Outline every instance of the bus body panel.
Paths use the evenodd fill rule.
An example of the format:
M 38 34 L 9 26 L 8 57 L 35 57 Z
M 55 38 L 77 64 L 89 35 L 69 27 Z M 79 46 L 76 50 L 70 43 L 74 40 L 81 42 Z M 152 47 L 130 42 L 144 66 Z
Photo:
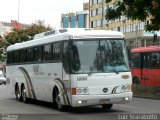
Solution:
M 114 73 L 94 73 L 90 75 L 86 74 L 75 75 L 71 75 L 71 80 L 75 82 L 71 82 L 71 83 L 75 83 L 71 85 L 72 88 L 76 88 L 77 91 L 77 95 L 73 95 L 72 98 L 72 104 L 75 108 L 75 106 L 80 106 L 85 105 L 83 106 L 91 105 L 100 104 L 101 101 L 105 100 L 109 100 L 109 103 L 122 103 L 129 102 L 132 98 L 132 92 L 130 92 L 132 81 L 132 77 L 130 72 L 123 72 L 118 74 Z M 84 104 L 78 104 L 79 99 L 80 100 L 85 101 Z M 128 97 L 129 99 L 128 101 L 122 100 L 125 98 L 123 97 Z M 87 89 L 87 91 L 85 94 L 82 90 Z M 126 78 L 121 78 L 124 76 L 129 76 Z M 128 89 L 127 88 L 128 86 L 129 90 L 128 91 L 123 89 Z M 78 90 L 79 91 L 81 92 L 78 93 Z M 125 88 L 124 87 L 125 85 Z

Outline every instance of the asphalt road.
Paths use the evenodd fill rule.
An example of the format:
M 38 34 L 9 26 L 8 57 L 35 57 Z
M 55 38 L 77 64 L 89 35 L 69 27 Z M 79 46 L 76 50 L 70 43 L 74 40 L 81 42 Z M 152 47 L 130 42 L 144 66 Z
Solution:
M 155 119 L 160 119 L 160 100 L 154 100 L 137 98 L 133 98 L 133 99 L 130 103 L 126 104 L 115 104 L 111 110 L 103 110 L 100 106 L 96 106 L 77 108 L 70 108 L 65 112 L 60 112 L 54 108 L 53 108 L 51 103 L 49 103 L 38 101 L 32 101 L 28 104 L 21 102 L 16 101 L 15 96 L 11 95 L 8 93 L 5 85 L 0 85 L 0 120 L 51 120 L 117 120 L 134 119 L 138 119 L 138 118 L 142 119 L 142 114 L 144 119 L 144 117 L 151 117 Z M 158 116 L 156 115 L 159 114 Z

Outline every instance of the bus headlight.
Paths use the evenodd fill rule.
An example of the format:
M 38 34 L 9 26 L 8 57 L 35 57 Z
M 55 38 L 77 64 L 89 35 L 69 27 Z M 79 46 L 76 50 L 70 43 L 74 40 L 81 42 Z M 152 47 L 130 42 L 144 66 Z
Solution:
M 77 88 L 76 90 L 77 94 L 88 94 L 88 88 Z

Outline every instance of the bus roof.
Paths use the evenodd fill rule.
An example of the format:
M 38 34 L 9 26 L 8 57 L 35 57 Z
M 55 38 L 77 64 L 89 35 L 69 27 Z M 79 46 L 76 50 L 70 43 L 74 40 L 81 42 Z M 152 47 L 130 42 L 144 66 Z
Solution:
M 28 41 L 20 43 L 15 43 L 15 44 L 8 47 L 7 50 L 7 51 L 14 50 L 18 49 L 23 48 L 29 47 L 37 45 L 50 43 L 56 41 L 65 40 L 74 39 L 72 40 L 81 39 L 98 38 L 120 38 L 120 39 L 124 38 L 124 35 L 120 32 L 116 31 L 104 30 L 95 30 L 88 28 L 71 28 L 67 29 L 61 28 L 63 29 L 54 29 L 50 31 L 45 32 L 38 34 L 35 35 L 33 40 Z
M 147 52 L 156 52 L 160 51 L 160 46 L 147 46 L 149 47 L 145 47 L 135 48 L 130 51 L 133 53 Z

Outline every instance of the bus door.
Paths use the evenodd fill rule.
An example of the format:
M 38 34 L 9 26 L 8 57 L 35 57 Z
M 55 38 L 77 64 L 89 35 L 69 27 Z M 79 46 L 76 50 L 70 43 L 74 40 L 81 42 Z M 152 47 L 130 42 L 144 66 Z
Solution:
M 71 83 L 70 78 L 70 71 L 71 61 L 70 56 L 71 56 L 70 52 L 70 48 L 68 40 L 67 42 L 66 40 L 63 44 L 63 50 L 62 54 L 63 58 L 62 56 L 63 66 L 62 81 L 63 81 L 65 89 L 67 89 L 67 93 L 71 93 L 70 89 L 71 87 L 70 81 Z
M 149 79 L 149 74 L 150 68 L 149 70 L 150 62 L 150 54 L 148 53 L 142 53 L 141 56 L 141 64 L 142 62 L 141 68 L 142 66 L 141 71 L 141 80 L 142 80 L 141 82 L 143 85 L 147 85 L 146 84 Z

